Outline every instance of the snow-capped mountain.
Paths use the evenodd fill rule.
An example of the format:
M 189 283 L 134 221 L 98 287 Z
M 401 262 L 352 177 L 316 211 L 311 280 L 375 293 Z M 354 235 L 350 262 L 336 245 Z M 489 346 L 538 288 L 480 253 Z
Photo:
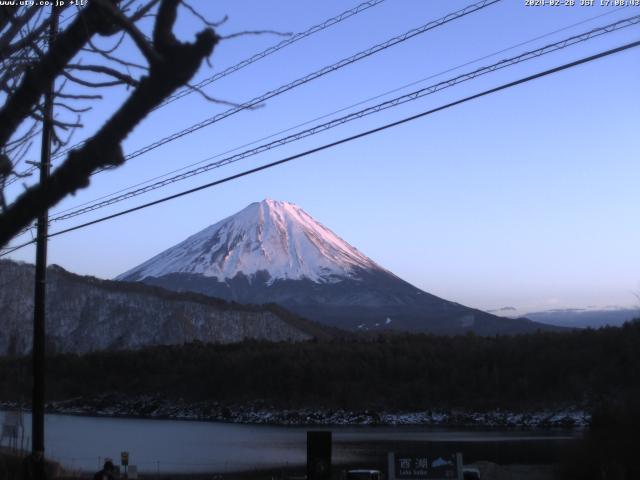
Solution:
M 277 303 L 302 316 L 330 326 L 353 330 L 367 330 L 388 329 L 442 333 L 458 333 L 468 331 L 484 334 L 528 332 L 548 327 L 528 320 L 503 318 L 436 297 L 409 284 L 377 264 L 294 204 L 267 199 L 250 205 L 238 213 L 210 226 L 134 268 L 118 276 L 116 280 L 139 281 L 181 291 L 193 291 L 242 303 L 262 304 Z
M 307 279 L 320 283 L 333 282 L 352 277 L 360 270 L 383 270 L 371 260 L 311 217 L 299 207 L 291 203 L 268 199 L 258 203 L 253 203 L 241 211 L 199 232 L 135 268 L 118 276 L 116 280 L 142 280 L 147 277 L 159 277 L 172 273 L 200 274 L 206 277 L 214 277 L 221 281 L 234 278 L 238 274 L 252 276 L 259 272 L 269 272 L 271 283 L 278 279 L 298 280 Z

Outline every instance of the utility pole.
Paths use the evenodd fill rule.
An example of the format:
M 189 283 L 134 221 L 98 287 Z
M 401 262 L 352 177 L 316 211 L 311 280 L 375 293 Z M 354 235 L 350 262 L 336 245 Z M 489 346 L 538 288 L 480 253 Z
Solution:
M 38 480 L 45 480 L 44 457 L 44 410 L 45 388 L 45 317 L 47 250 L 48 222 L 48 209 L 37 218 L 37 233 L 36 256 L 34 314 L 32 362 L 33 364 L 32 419 L 32 451 L 34 462 L 33 466 Z M 51 143 L 53 124 L 53 99 L 55 84 L 55 78 L 44 92 L 44 106 L 40 166 L 40 184 L 46 184 L 50 171 Z M 56 7 L 52 5 L 51 10 L 51 18 L 48 42 L 49 51 L 57 33 L 58 15 Z

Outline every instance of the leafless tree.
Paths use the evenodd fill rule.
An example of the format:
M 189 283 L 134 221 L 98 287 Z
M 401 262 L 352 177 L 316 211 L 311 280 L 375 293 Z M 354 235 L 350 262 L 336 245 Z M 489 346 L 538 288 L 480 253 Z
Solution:
M 116 167 L 124 162 L 121 143 L 144 118 L 178 88 L 186 85 L 222 38 L 214 31 L 218 24 L 209 21 L 183 0 L 88 0 L 84 6 L 79 7 L 67 2 L 56 11 L 66 19 L 49 45 L 47 37 L 52 16 L 49 8 L 34 5 L 18 7 L 0 6 L 0 99 L 5 100 L 0 110 L 0 247 L 4 246 L 43 212 L 67 196 L 88 185 L 91 174 L 97 170 Z M 5 186 L 18 180 L 25 171 L 25 157 L 38 137 L 43 119 L 43 95 L 51 81 L 55 81 L 54 104 L 57 113 L 52 120 L 53 131 L 52 138 L 54 150 L 64 149 L 75 129 L 82 127 L 82 114 L 88 110 L 106 88 L 123 88 L 129 90 L 127 98 L 86 141 L 64 155 L 46 183 L 28 186 L 16 199 L 7 204 L 4 193 Z M 180 42 L 172 31 L 181 6 L 187 14 L 196 15 L 204 24 L 193 42 Z M 135 46 L 141 60 L 126 58 L 121 47 L 126 42 Z

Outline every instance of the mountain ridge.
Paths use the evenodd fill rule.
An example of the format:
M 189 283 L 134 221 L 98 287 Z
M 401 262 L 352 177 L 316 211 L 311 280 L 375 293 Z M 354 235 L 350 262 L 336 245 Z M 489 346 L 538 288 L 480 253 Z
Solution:
M 172 345 L 195 341 L 218 343 L 234 343 L 249 339 L 276 341 L 299 341 L 331 337 L 333 332 L 286 310 L 279 305 L 241 305 L 192 292 L 179 292 L 141 283 L 118 282 L 73 274 L 58 266 L 50 266 L 48 270 L 47 289 L 47 339 L 49 352 L 85 353 L 98 350 L 123 350 L 155 345 Z M 34 265 L 2 259 L 0 263 L 0 313 L 0 355 L 20 355 L 30 352 L 32 329 L 34 274 Z
M 195 291 L 212 296 L 245 303 L 276 303 L 306 318 L 329 326 L 353 331 L 392 330 L 454 334 L 473 332 L 484 335 L 521 333 L 558 328 L 524 319 L 511 320 L 443 299 L 415 287 L 379 265 L 294 204 L 267 199 L 250 205 L 244 209 L 202 230 L 119 276 L 117 280 L 138 281 L 180 291 Z

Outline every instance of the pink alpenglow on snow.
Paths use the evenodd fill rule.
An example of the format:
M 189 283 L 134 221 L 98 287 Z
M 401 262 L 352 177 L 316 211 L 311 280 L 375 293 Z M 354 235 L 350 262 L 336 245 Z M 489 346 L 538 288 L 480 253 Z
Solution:
M 261 202 L 251 204 L 239 212 L 201 231 L 119 276 L 117 280 L 146 283 L 170 290 L 189 291 L 234 302 L 257 305 L 275 303 L 306 319 L 345 330 L 398 330 L 453 334 L 472 331 L 478 334 L 515 333 L 529 332 L 550 327 L 527 320 L 506 319 L 449 301 L 423 291 L 383 268 L 314 219 L 299 207 L 290 203 L 267 199 Z
M 287 202 L 266 199 L 249 205 L 245 209 L 210 226 L 136 267 L 120 275 L 117 279 L 141 280 L 147 277 L 159 277 L 171 273 L 191 273 L 216 278 L 221 281 L 235 277 L 240 272 L 250 277 L 260 271 L 268 272 L 272 280 L 281 279 L 299 280 L 305 278 L 320 283 L 331 282 L 339 278 L 350 278 L 359 269 L 385 271 L 381 267 L 313 218 L 297 205 Z

